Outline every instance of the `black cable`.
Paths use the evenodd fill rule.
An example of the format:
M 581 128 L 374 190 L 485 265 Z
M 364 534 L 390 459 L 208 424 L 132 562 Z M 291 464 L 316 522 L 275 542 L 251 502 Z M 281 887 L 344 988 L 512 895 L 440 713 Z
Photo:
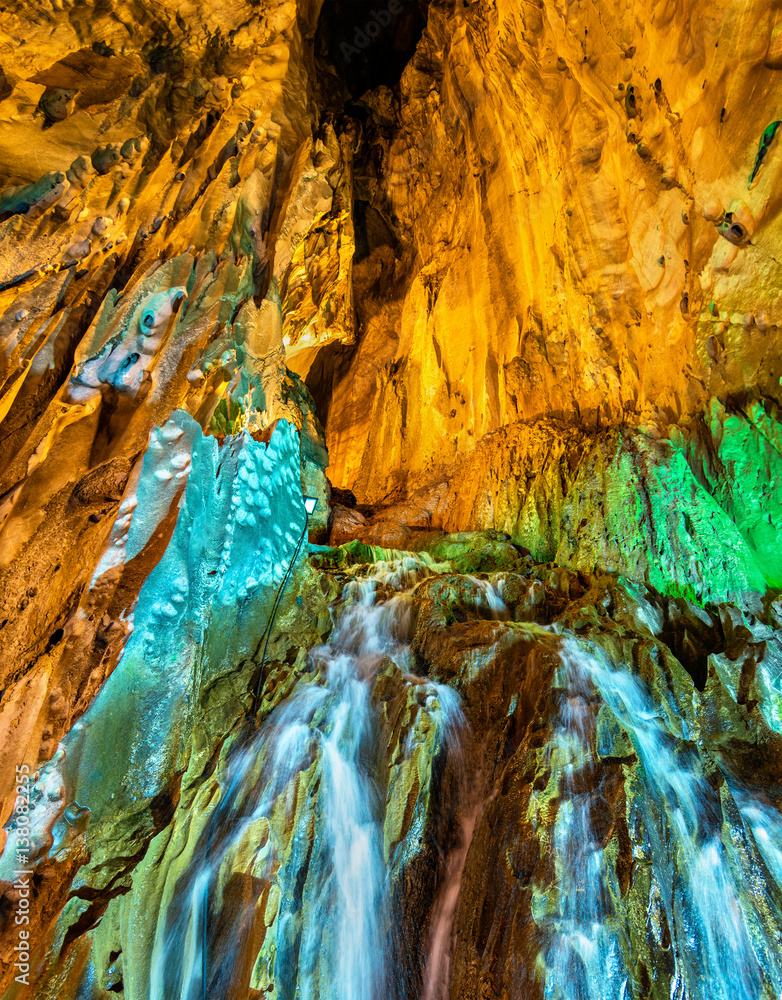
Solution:
M 263 671 L 272 629 L 281 598 L 293 567 L 300 551 L 301 545 L 307 531 L 309 514 L 305 511 L 305 524 L 284 577 L 278 589 L 270 618 L 265 634 L 265 640 L 254 697 L 252 705 L 252 714 L 256 715 L 263 679 Z

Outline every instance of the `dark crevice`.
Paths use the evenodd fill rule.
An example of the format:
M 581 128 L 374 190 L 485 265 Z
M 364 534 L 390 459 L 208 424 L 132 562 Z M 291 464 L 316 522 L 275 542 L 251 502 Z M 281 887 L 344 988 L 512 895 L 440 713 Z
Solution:
M 305 384 L 312 397 L 315 404 L 315 410 L 322 425 L 325 429 L 327 425 L 334 386 L 347 369 L 352 352 L 352 348 L 335 342 L 327 345 L 319 351 L 305 378 Z
M 367 91 L 383 85 L 393 89 L 398 82 L 405 67 L 413 55 L 426 23 L 427 0 L 326 0 L 321 11 L 315 37 L 315 56 L 318 67 L 323 75 L 337 79 L 349 97 L 355 100 Z M 333 110 L 339 110 L 335 99 Z M 339 90 L 333 87 L 324 89 Z
M 51 650 L 55 646 L 62 640 L 64 636 L 64 632 L 63 628 L 57 628 L 50 637 L 47 647 L 47 652 Z
M 695 614 L 682 598 L 670 598 L 666 603 L 666 620 L 660 636 L 690 676 L 697 690 L 704 691 L 708 680 L 708 659 L 711 654 L 721 653 L 726 650 L 725 638 L 718 619 L 712 614 L 707 615 L 711 620 L 711 625 Z

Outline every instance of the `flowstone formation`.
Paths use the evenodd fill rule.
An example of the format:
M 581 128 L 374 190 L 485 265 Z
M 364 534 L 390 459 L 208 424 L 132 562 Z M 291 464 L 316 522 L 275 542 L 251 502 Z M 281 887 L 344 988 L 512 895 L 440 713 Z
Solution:
M 238 0 L 231 4 L 12 0 L 0 23 L 0 809 L 0 996 L 148 1000 L 473 1000 L 772 1000 L 782 994 L 782 545 L 781 202 L 782 16 L 775 3 L 606 3 L 601 0 Z

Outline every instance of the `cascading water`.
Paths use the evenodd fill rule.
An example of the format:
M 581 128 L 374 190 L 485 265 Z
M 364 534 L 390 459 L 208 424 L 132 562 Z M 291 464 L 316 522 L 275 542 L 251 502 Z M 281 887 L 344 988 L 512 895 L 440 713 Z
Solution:
M 484 580 L 474 577 L 468 577 L 469 581 L 475 586 L 480 593 L 488 609 L 490 615 L 494 620 L 503 621 L 507 620 L 511 617 L 510 612 L 502 597 L 502 581 L 501 579 L 496 587 L 490 580 Z
M 566 653 L 562 658 L 561 676 L 554 686 L 561 688 L 558 710 L 549 747 L 549 761 L 552 769 L 560 772 L 561 798 L 553 834 L 559 905 L 552 921 L 553 940 L 546 956 L 547 969 L 545 996 L 553 1000 L 625 1000 L 626 975 L 619 956 L 617 935 L 622 930 L 613 924 L 610 899 L 606 885 L 607 874 L 602 850 L 593 827 L 592 813 L 599 804 L 599 786 L 596 782 L 595 725 L 596 697 L 587 672 L 579 659 Z
M 387 941 L 391 926 L 387 871 L 383 853 L 384 802 L 377 772 L 381 731 L 371 689 L 384 662 L 389 659 L 406 675 L 409 687 L 421 692 L 438 732 L 438 741 L 463 779 L 465 772 L 461 748 L 468 729 L 456 693 L 445 685 L 423 683 L 411 674 L 409 603 L 401 593 L 432 573 L 428 564 L 408 556 L 392 563 L 374 565 L 372 576 L 345 584 L 330 643 L 310 652 L 311 671 L 258 729 L 240 736 L 230 754 L 220 800 L 204 829 L 198 862 L 182 876 L 175 892 L 183 902 L 165 927 L 159 927 L 152 960 L 150 1000 L 190 1000 L 227 995 L 232 967 L 249 927 L 255 899 L 228 914 L 233 930 L 226 932 L 226 890 L 220 874 L 229 856 L 256 849 L 255 877 L 274 882 L 280 888 L 275 946 L 265 949 L 268 977 L 281 1000 L 374 1000 L 388 995 Z M 439 992 L 448 975 L 447 945 L 470 829 L 465 823 L 459 847 L 450 864 L 433 974 Z M 299 812 L 295 830 L 290 828 L 299 797 L 307 794 L 311 804 Z
M 724 775 L 722 793 L 706 778 L 699 763 L 695 735 L 688 732 L 685 718 L 677 717 L 683 732 L 674 732 L 663 705 L 656 704 L 643 680 L 623 668 L 613 668 L 599 651 L 587 652 L 572 638 L 565 638 L 562 646 L 559 712 L 551 746 L 551 766 L 561 770 L 561 795 L 554 835 L 559 901 L 555 915 L 544 919 L 551 942 L 545 957 L 546 996 L 560 1000 L 640 1000 L 642 995 L 624 957 L 633 950 L 612 906 L 611 877 L 594 820 L 601 807 L 596 722 L 599 706 L 605 705 L 628 736 L 639 761 L 642 791 L 634 800 L 633 851 L 636 864 L 650 866 L 659 912 L 648 914 L 648 929 L 660 950 L 671 950 L 671 1000 L 771 1000 L 782 995 L 782 932 L 779 920 L 779 888 L 775 884 L 782 874 L 782 818 L 776 808 L 729 773 Z
M 629 625 L 601 626 L 590 604 L 576 638 L 574 602 L 562 611 L 561 592 L 521 573 L 458 574 L 452 564 L 395 552 L 384 562 L 358 565 L 331 549 L 300 580 L 333 595 L 330 639 L 279 644 L 264 679 L 261 724 L 244 723 L 186 776 L 175 820 L 154 838 L 127 895 L 117 896 L 122 948 L 103 949 L 127 1000 L 237 1000 L 264 994 L 290 1000 L 459 1000 L 485 995 L 554 1000 L 772 1000 L 782 995 L 782 796 L 772 780 L 777 735 L 712 679 L 701 693 L 662 642 L 664 611 L 642 596 L 618 589 L 610 594 Z M 736 751 L 729 719 L 737 717 L 754 739 Z M 316 640 L 329 636 L 326 602 L 321 603 Z M 755 786 L 751 746 L 766 754 Z M 91 902 L 74 898 L 72 927 Z M 68 842 L 59 837 L 51 851 L 64 852 Z M 714 690 L 724 699 L 719 716 Z

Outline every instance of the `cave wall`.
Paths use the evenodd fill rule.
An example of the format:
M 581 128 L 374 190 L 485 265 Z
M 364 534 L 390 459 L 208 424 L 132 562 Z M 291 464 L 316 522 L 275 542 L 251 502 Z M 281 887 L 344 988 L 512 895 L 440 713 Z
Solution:
M 314 135 L 302 41 L 317 8 L 239 4 L 229 10 L 196 4 L 65 4 L 16 4 L 3 15 L 0 119 L 0 416 L 0 587 L 2 822 L 13 812 L 15 765 L 49 766 L 35 793 L 41 827 L 33 856 L 68 838 L 62 815 L 83 793 L 116 796 L 103 860 L 111 859 L 93 886 L 97 913 L 118 891 L 154 831 L 167 822 L 190 758 L 193 728 L 207 759 L 249 704 L 274 596 L 304 525 L 301 492 L 321 501 L 309 524 L 314 536 L 325 531 L 328 516 L 325 442 L 312 400 L 302 381 L 285 367 L 279 285 L 301 236 L 330 204 L 340 176 L 334 129 Z M 43 928 L 63 903 L 77 866 L 61 859 L 43 879 L 34 925 Z M 167 656 L 158 661 L 149 649 L 149 635 L 167 642 Z M 122 786 L 122 775 L 138 764 L 137 786 Z M 4 976 L 10 972 L 11 939 L 3 939 Z M 90 709 L 100 721 L 79 723 Z
M 772 3 L 746 12 L 731 5 L 621 4 L 494 3 L 430 4 L 426 30 L 395 91 L 382 86 L 364 95 L 366 119 L 352 169 L 364 234 L 364 253 L 353 261 L 353 287 L 359 332 L 356 350 L 314 349 L 310 338 L 289 356 L 324 405 L 331 478 L 369 505 L 411 500 L 422 524 L 454 530 L 469 525 L 503 529 L 538 556 L 638 572 L 662 556 L 664 565 L 652 571 L 658 586 L 701 590 L 703 576 L 689 562 L 720 565 L 720 580 L 705 592 L 733 593 L 779 579 L 776 556 L 758 554 L 753 532 L 726 496 L 738 488 L 777 532 L 779 508 L 766 489 L 780 474 L 776 455 L 753 464 L 748 477 L 737 475 L 725 438 L 753 439 L 760 406 L 775 441 L 779 424 L 779 241 L 778 160 L 773 132 L 778 87 L 779 13 Z M 578 532 L 581 516 L 601 520 L 594 502 L 584 511 L 579 480 L 595 466 L 611 470 L 601 492 L 612 519 L 633 525 L 632 540 L 605 543 Z M 707 508 L 734 559 L 668 516 L 683 492 L 687 505 Z M 665 480 L 656 499 L 637 482 Z M 290 317 L 291 343 L 297 348 L 298 318 Z
M 300 493 L 320 500 L 310 526 L 312 541 L 361 539 L 370 562 L 378 547 L 430 549 L 446 530 L 497 529 L 538 561 L 567 567 L 564 589 L 607 569 L 686 603 L 690 632 L 702 602 L 741 601 L 782 584 L 780 347 L 778 68 L 782 68 L 781 14 L 775 5 L 533 3 L 395 0 L 371 5 L 298 0 L 206 4 L 56 0 L 49 7 L 13 0 L 0 25 L 0 717 L 4 823 L 11 813 L 14 762 L 39 770 L 40 867 L 36 917 L 44 965 L 41 996 L 67 995 L 89 974 L 111 992 L 115 947 L 148 955 L 159 925 L 133 923 L 154 898 L 165 922 L 183 840 L 185 860 L 201 845 L 236 721 L 250 706 L 273 595 L 303 522 Z M 537 771 L 528 767 L 536 726 L 555 728 L 557 691 L 540 707 L 528 691 L 518 719 L 507 723 L 508 684 L 534 684 L 552 664 L 513 662 L 488 719 L 480 714 L 482 687 L 468 707 L 496 741 L 515 805 L 489 818 L 509 830 L 526 821 Z M 285 700 L 311 649 L 328 635 L 332 584 L 300 563 L 282 616 L 264 712 Z M 416 781 L 426 813 L 435 748 L 429 743 L 390 790 L 387 850 L 408 837 Z M 523 912 L 551 872 L 512 856 L 488 889 L 468 864 L 469 898 L 507 899 L 524 873 Z M 391 668 L 383 680 L 392 757 L 416 725 L 419 694 Z M 728 699 L 777 705 L 778 693 L 761 669 L 763 694 L 747 695 L 754 654 L 711 662 L 710 684 L 735 688 Z M 477 980 L 509 985 L 497 969 L 479 968 L 455 954 L 457 995 L 473 996 Z M 419 907 L 431 904 L 432 857 L 413 853 L 396 877 L 420 879 Z M 500 932 L 486 916 L 459 912 L 466 942 Z M 691 698 L 691 683 L 668 660 L 646 670 L 656 685 L 671 675 Z M 253 879 L 252 861 L 242 851 L 225 878 Z M 78 802 L 85 791 L 97 810 L 87 826 Z M 148 968 L 127 988 L 145 996 Z M 766 607 L 758 635 L 779 625 Z M 616 657 L 636 655 L 612 637 Z M 278 902 L 264 898 L 272 928 Z M 373 60 L 385 44 L 395 58 Z

